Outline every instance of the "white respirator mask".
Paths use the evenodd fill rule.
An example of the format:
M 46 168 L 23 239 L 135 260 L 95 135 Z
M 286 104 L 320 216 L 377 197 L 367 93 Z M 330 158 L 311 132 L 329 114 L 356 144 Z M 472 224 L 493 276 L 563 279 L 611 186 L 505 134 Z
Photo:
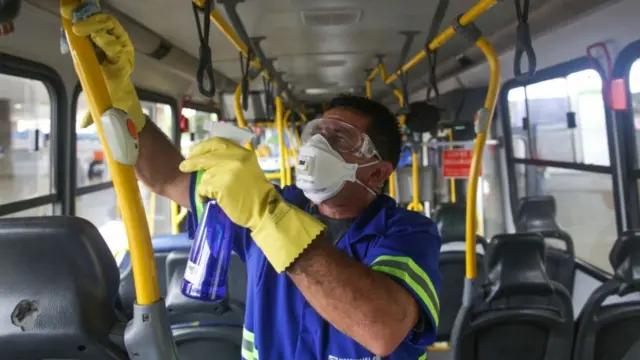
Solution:
M 365 164 L 359 164 L 347 163 L 337 151 L 333 149 L 326 138 L 320 134 L 315 134 L 303 143 L 299 150 L 296 179 L 296 186 L 302 190 L 307 198 L 315 204 L 319 204 L 335 196 L 344 186 L 347 181 L 358 183 L 367 189 L 374 196 L 378 196 L 375 192 L 369 188 L 356 178 L 356 172 L 359 168 L 369 166 L 378 163 L 378 160 Z

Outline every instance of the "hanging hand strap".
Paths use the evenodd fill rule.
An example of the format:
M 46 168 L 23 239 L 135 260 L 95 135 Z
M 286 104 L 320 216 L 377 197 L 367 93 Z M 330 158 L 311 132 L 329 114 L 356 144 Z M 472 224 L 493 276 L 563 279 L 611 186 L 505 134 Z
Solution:
M 192 3 L 193 10 L 197 27 L 200 46 L 199 47 L 199 65 L 197 70 L 196 79 L 199 91 L 203 96 L 212 97 L 215 95 L 215 82 L 212 61 L 212 55 L 209 43 L 211 18 L 209 14 L 212 12 L 214 7 L 214 0 L 206 0 L 204 8 L 204 19 L 201 23 L 200 14 L 198 13 L 202 10 L 194 3 Z M 204 86 L 206 81 L 208 84 L 208 88 Z
M 243 60 L 243 56 L 242 52 L 239 53 L 240 59 L 241 70 L 242 78 L 241 82 L 242 96 L 242 107 L 244 111 L 248 110 L 249 81 L 249 72 L 251 61 L 252 54 L 250 48 L 247 54 L 246 61 Z
M 431 103 L 430 99 L 434 94 L 434 99 L 433 103 L 437 105 L 439 100 L 439 95 L 440 95 L 437 83 L 436 75 L 437 57 L 437 51 L 428 51 L 428 43 L 426 48 L 427 54 L 426 58 L 428 66 L 428 75 L 426 93 L 426 101 Z
M 537 61 L 535 52 L 533 48 L 528 19 L 530 3 L 530 0 L 515 0 L 515 6 L 518 23 L 516 31 L 516 38 L 514 62 L 514 76 L 520 80 L 526 80 L 534 76 L 536 71 Z M 522 58 L 526 54 L 528 65 L 527 72 L 523 74 L 521 66 Z

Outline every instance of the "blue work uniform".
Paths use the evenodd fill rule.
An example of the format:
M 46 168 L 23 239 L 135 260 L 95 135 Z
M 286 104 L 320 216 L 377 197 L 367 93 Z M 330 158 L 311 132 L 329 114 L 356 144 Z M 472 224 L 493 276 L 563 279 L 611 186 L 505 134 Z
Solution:
M 375 360 L 381 359 L 337 329 L 319 315 L 306 300 L 287 274 L 277 274 L 261 250 L 251 238 L 249 230 L 233 224 L 233 250 L 247 264 L 247 294 L 242 346 L 242 358 L 246 360 L 296 359 L 351 360 Z M 439 306 L 438 295 L 442 279 L 437 268 L 441 239 L 433 221 L 419 213 L 399 208 L 391 197 L 381 195 L 357 218 L 336 244 L 337 248 L 352 258 L 395 280 L 411 293 L 421 308 L 422 325 L 411 331 L 395 351 L 384 359 L 427 359 L 425 348 L 433 343 L 438 322 Z M 302 191 L 293 185 L 279 190 L 285 200 L 307 211 L 311 211 L 311 204 Z M 191 209 L 202 209 L 195 201 L 196 174 L 191 181 Z M 376 289 L 371 289 L 370 296 L 376 297 Z

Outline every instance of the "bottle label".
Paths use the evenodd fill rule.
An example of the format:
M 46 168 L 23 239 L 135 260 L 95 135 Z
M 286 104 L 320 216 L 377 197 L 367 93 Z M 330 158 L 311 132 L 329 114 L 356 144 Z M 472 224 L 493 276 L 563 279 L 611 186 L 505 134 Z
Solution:
M 184 279 L 191 283 L 196 284 L 200 283 L 202 276 L 200 267 L 198 264 L 191 262 L 193 261 L 188 261 L 186 267 L 184 277 Z

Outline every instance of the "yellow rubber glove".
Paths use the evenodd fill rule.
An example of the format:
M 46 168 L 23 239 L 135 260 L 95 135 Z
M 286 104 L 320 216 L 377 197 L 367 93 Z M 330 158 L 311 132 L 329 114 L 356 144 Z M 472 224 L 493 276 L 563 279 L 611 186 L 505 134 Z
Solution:
M 126 32 L 120 23 L 112 15 L 101 13 L 92 16 L 82 21 L 73 24 L 72 31 L 79 36 L 89 36 L 93 43 L 105 53 L 106 59 L 101 65 L 102 71 L 113 106 L 125 110 L 133 122 L 138 132 L 142 130 L 146 122 L 135 88 L 130 79 L 134 66 L 134 48 Z M 89 111 L 82 119 L 81 127 L 86 127 L 94 123 Z M 62 15 L 71 19 L 74 7 L 62 8 Z
M 278 273 L 284 271 L 325 228 L 323 224 L 295 206 L 286 202 L 264 175 L 253 152 L 244 148 L 229 140 L 218 138 L 212 138 L 192 147 L 188 158 L 180 164 L 180 170 L 184 172 L 204 171 L 197 191 L 199 196 L 210 199 L 215 199 L 230 219 L 235 223 L 252 231 L 252 238 Z

